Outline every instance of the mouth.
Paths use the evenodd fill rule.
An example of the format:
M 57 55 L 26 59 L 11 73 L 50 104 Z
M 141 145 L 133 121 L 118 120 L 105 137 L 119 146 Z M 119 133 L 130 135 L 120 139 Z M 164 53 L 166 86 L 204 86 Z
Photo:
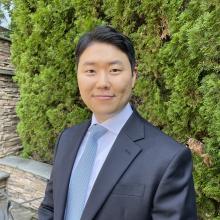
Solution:
M 93 95 L 92 97 L 99 100 L 109 100 L 115 97 L 114 95 Z

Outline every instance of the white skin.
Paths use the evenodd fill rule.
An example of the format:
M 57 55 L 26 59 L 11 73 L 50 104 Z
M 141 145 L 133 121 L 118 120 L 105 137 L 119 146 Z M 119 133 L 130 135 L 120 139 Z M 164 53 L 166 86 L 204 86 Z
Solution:
M 79 60 L 77 72 L 77 76 L 78 84 L 81 96 L 84 102 L 87 106 L 94 114 L 96 118 L 99 122 L 103 122 L 109 119 L 122 110 L 124 106 L 128 103 L 136 80 L 137 73 L 136 68 L 132 71 L 130 63 L 128 58 L 126 54 L 116 47 L 110 44 L 97 42 L 94 42 L 86 48 L 81 55 Z

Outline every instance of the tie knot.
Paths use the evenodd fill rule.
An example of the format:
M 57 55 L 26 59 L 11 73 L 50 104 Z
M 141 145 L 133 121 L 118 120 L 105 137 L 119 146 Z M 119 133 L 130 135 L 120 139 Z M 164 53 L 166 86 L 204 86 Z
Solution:
M 107 129 L 104 127 L 98 124 L 94 124 L 94 126 L 93 124 L 90 130 L 91 133 L 90 133 L 92 137 L 95 137 L 93 138 L 98 139 L 107 132 Z

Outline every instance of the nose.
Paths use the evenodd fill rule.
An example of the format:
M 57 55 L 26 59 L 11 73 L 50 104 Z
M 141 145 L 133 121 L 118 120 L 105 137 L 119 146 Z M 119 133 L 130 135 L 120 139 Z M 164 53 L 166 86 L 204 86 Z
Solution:
M 97 84 L 97 88 L 109 88 L 111 84 L 109 80 L 109 77 L 107 73 L 105 72 L 101 72 L 103 73 L 98 74 L 97 82 L 96 86 Z

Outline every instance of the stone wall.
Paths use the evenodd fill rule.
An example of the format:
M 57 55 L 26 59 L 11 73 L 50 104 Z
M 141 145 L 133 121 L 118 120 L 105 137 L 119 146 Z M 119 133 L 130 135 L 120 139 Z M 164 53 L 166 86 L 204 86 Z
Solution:
M 9 203 L 7 195 L 6 187 L 6 183 L 9 176 L 9 174 L 4 172 L 0 170 L 0 218 L 1 220 L 3 219 L 7 219 L 8 213 L 8 205 Z
M 6 187 L 8 195 L 10 200 L 15 202 L 25 207 L 37 210 L 43 198 L 46 186 L 47 181 L 49 178 L 52 166 L 47 164 L 27 159 L 23 159 L 19 157 L 15 156 L 10 156 L 0 159 L 0 171 L 4 171 L 10 175 L 7 181 Z
M 7 155 L 16 153 L 21 147 L 20 141 L 17 133 L 16 128 L 18 121 L 15 110 L 16 104 L 19 99 L 19 93 L 18 88 L 16 84 L 12 78 L 14 74 L 13 68 L 10 61 L 10 40 L 6 38 L 0 36 L 0 157 L 3 157 Z
M 0 165 L 0 169 L 10 174 L 10 177 L 7 182 L 7 191 L 10 199 L 14 201 L 19 204 L 23 204 L 25 207 L 29 207 L 34 209 L 38 208 L 44 194 L 46 183 L 45 181 L 42 181 L 42 179 L 33 174 L 11 167 L 4 165 Z
M 19 98 L 18 90 L 15 84 L 12 80 L 12 77 L 8 75 L 1 75 L 0 73 L 0 157 L 15 153 L 17 151 L 21 148 L 21 146 L 18 135 L 16 131 L 16 128 L 18 121 L 15 110 L 16 104 Z
M 10 56 L 10 45 L 11 43 L 9 39 L 5 37 L 0 36 L 0 69 L 5 70 L 7 71 L 5 72 L 13 71 L 13 67 L 11 63 Z

